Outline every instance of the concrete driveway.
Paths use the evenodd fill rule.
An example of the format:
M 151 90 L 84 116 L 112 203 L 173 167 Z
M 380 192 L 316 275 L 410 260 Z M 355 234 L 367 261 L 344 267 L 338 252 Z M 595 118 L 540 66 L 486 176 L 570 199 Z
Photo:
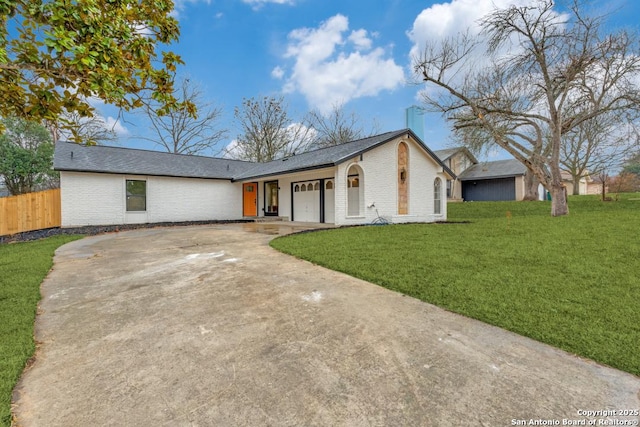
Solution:
M 290 231 L 281 225 L 228 225 L 148 229 L 91 237 L 65 245 L 57 251 L 54 268 L 42 286 L 43 298 L 35 329 L 39 346 L 34 366 L 27 370 L 15 392 L 15 412 L 19 426 L 435 426 L 508 426 L 532 420 L 565 421 L 638 420 L 634 417 L 590 415 L 583 411 L 640 409 L 640 379 L 488 325 L 474 321 L 356 279 L 281 254 L 267 246 L 274 234 Z

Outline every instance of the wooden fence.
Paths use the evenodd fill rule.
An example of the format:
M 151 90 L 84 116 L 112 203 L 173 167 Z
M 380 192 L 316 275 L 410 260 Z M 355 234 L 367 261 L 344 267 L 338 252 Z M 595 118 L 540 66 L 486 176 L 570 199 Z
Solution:
M 60 189 L 49 190 L 8 197 L 0 198 L 0 236 L 28 231 L 57 227 L 61 226 L 61 212 Z

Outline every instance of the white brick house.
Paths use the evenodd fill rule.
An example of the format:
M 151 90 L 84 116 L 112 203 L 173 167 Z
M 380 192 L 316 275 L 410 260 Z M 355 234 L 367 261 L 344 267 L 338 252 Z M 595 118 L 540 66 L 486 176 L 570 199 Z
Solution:
M 410 129 L 387 133 L 266 163 L 258 163 L 101 146 L 83 146 L 67 143 L 57 143 L 53 166 L 60 172 L 63 227 L 91 225 L 221 220 L 235 220 L 253 217 L 279 217 L 294 221 L 334 223 L 338 225 L 370 223 L 379 215 L 397 222 L 429 222 L 446 220 L 446 180 L 456 177 Z

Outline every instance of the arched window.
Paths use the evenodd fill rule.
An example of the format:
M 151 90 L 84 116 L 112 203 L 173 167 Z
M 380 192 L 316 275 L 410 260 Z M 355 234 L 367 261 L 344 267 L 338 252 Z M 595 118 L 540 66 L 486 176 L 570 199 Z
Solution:
M 434 214 L 438 215 L 442 214 L 442 181 L 439 177 L 434 180 Z
M 300 190 L 300 188 L 298 184 L 296 184 L 294 188 L 294 192 L 299 192 Z
M 314 185 L 314 190 L 317 191 L 319 190 L 319 184 L 317 181 Z
M 408 214 L 409 200 L 408 183 L 409 163 L 409 150 L 408 145 L 404 142 L 400 142 L 397 149 L 397 167 L 398 175 L 397 179 L 398 195 L 398 206 L 397 210 L 399 215 L 404 215 Z
M 333 188 L 333 181 L 327 181 L 326 184 L 326 190 L 332 190 Z
M 347 216 L 363 216 L 364 214 L 363 210 L 364 202 L 364 179 L 363 172 L 360 166 L 354 164 L 347 170 Z
M 306 185 L 304 184 L 301 185 L 301 189 L 300 191 L 302 192 L 306 192 Z
M 310 182 L 307 186 L 307 191 L 313 191 L 313 186 Z

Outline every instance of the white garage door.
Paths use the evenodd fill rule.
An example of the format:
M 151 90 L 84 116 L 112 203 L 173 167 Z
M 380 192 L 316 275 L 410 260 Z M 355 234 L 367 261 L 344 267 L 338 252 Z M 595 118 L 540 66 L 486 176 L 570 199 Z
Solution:
M 320 222 L 320 184 L 318 180 L 311 181 L 299 182 L 294 184 L 293 209 L 293 213 L 294 221 L 309 222 Z

